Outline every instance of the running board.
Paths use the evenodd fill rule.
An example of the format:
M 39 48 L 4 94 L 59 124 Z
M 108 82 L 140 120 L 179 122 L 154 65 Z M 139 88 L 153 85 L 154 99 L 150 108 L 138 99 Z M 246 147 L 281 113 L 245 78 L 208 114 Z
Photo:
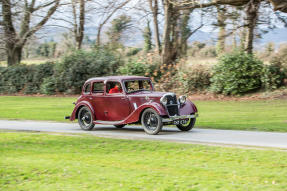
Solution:
M 95 124 L 99 124 L 110 125 L 118 125 L 123 123 L 124 121 L 125 120 L 119 121 L 105 121 L 97 120 L 92 122 Z

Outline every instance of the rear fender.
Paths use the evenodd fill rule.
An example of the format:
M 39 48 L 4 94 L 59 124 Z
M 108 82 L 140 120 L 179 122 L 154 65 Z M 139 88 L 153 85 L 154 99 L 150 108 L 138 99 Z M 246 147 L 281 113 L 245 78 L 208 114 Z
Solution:
M 89 108 L 92 113 L 93 116 L 95 116 L 95 114 L 94 110 L 92 106 L 89 102 L 85 101 L 80 101 L 82 102 L 77 103 L 71 115 L 70 120 L 73 121 L 76 119 L 77 119 L 78 115 L 78 113 L 81 107 L 85 106 Z

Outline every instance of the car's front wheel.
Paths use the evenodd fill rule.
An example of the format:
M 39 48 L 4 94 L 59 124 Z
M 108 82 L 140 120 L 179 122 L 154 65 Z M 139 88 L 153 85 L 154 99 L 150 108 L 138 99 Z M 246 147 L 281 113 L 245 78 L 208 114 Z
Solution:
M 182 131 L 188 131 L 192 129 L 193 128 L 195 124 L 196 118 L 190 118 L 186 124 L 178 125 L 177 124 L 177 128 L 181 130 Z
M 163 126 L 162 119 L 161 117 L 154 109 L 148 108 L 143 113 L 141 117 L 141 123 L 144 129 L 147 134 L 154 135 L 159 133 Z
M 92 113 L 88 107 L 85 106 L 81 108 L 78 113 L 78 122 L 81 128 L 82 129 L 87 131 L 88 130 L 92 130 L 94 127 L 93 118 Z

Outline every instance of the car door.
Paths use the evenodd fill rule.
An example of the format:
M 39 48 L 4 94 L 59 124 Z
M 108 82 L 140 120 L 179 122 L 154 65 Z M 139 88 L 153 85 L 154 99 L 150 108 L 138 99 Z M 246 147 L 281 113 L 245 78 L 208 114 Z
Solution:
M 104 82 L 102 81 L 94 81 L 92 84 L 91 98 L 91 102 L 95 111 L 95 116 L 96 120 L 108 121 L 108 117 L 106 113 L 105 112 L 107 109 L 107 104 L 105 99 L 104 88 Z
M 106 114 L 109 121 L 118 121 L 123 120 L 127 118 L 131 112 L 131 108 L 129 100 L 127 97 L 127 96 L 123 90 L 122 87 L 121 83 L 117 81 L 107 81 L 106 83 L 105 102 L 107 107 L 106 108 Z M 115 85 L 118 86 L 119 92 L 112 91 L 111 89 L 114 88 Z

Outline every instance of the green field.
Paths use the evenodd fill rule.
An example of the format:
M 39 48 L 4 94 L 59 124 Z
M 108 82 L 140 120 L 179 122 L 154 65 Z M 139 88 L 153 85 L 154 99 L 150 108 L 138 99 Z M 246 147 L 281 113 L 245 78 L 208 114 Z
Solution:
M 49 135 L 33 133 L 10 133 L 0 132 L 0 190 L 6 191 L 23 190 L 146 190 L 204 190 L 208 191 L 212 190 L 269 190 L 286 190 L 287 184 L 287 152 L 262 150 L 217 147 L 150 141 L 119 140 L 80 135 L 67 136 L 61 135 Z
M 257 101 L 251 100 L 253 101 L 195 101 L 196 104 L 199 110 L 199 117 L 195 127 L 226 129 L 269 131 L 274 131 L 287 132 L 287 100 L 269 100 Z M 0 96 L 0 119 L 17 119 L 40 120 L 61 121 L 65 121 L 64 116 L 71 114 L 74 106 L 72 102 L 76 101 L 76 97 L 46 97 Z
M 21 64 L 25 64 L 28 65 L 34 64 L 36 65 L 45 63 L 51 61 L 55 61 L 55 59 L 39 58 L 38 59 L 36 58 L 34 59 L 25 59 L 21 61 Z M 7 66 L 7 62 L 5 61 L 0 61 L 0 66 Z

